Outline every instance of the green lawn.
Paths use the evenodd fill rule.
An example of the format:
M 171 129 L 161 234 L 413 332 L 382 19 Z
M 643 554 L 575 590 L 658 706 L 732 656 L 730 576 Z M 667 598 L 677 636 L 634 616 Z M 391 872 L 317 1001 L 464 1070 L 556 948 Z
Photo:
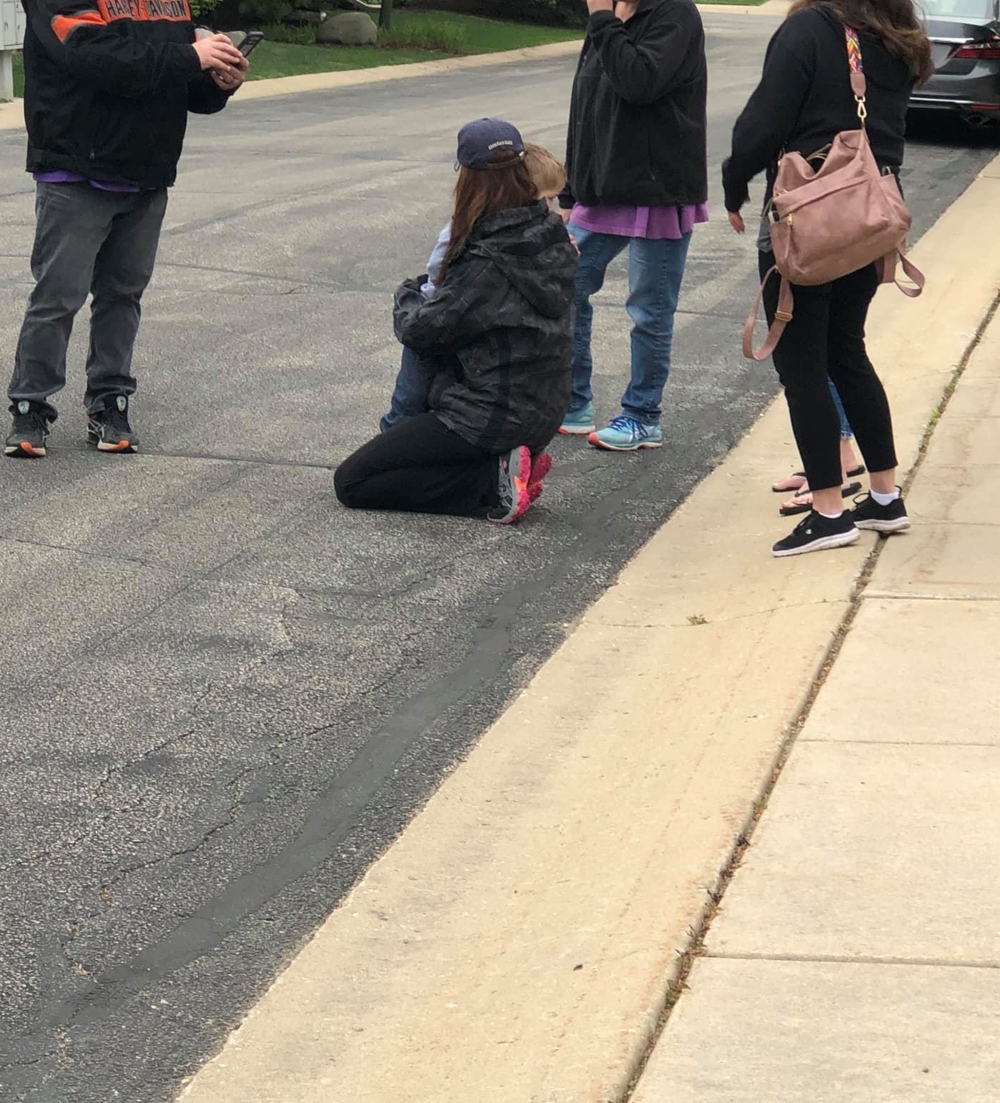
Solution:
M 444 49 L 457 53 L 469 54 L 497 52 L 583 38 L 582 31 L 562 28 L 510 23 L 453 13 L 435 12 L 414 12 L 401 10 L 393 13 L 391 32 L 381 34 L 386 45 L 401 47 L 405 45 Z
M 450 56 L 446 53 L 415 49 L 386 49 L 371 47 L 352 47 L 300 45 L 264 41 L 253 53 L 248 79 L 257 80 L 294 75 L 350 70 L 439 59 Z
M 19 98 L 23 96 L 23 88 L 24 84 L 23 71 L 23 61 L 20 53 L 16 53 L 13 57 L 13 75 L 14 95 Z
M 582 38 L 581 33 L 570 30 L 509 23 L 451 13 L 396 11 L 393 15 L 391 31 L 380 35 L 378 47 L 350 47 L 303 45 L 282 42 L 266 41 L 253 53 L 250 80 L 310 73 L 345 70 L 438 59 L 449 56 L 499 52 Z

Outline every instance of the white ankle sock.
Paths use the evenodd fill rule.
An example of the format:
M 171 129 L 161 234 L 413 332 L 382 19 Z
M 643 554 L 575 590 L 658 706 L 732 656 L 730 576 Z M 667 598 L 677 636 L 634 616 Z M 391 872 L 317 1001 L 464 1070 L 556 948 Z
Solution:
M 838 519 L 844 515 L 842 510 L 834 514 L 824 513 L 818 510 L 816 512 L 821 516 L 825 518 L 833 520 Z
M 881 506 L 887 506 L 900 497 L 900 491 L 897 486 L 891 493 L 885 494 L 878 492 L 873 489 L 870 492 L 872 499 Z

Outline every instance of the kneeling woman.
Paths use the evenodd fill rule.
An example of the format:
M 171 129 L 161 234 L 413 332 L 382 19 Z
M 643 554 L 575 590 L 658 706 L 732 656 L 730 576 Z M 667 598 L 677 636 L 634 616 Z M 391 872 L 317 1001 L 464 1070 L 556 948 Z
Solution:
M 537 198 L 537 189 L 524 164 L 524 144 L 516 128 L 499 120 L 485 119 L 467 125 L 459 134 L 459 170 L 450 240 L 436 294 L 424 301 L 419 278 L 403 283 L 395 296 L 395 332 L 400 341 L 418 354 L 432 378 L 428 399 L 429 412 L 405 421 L 370 441 L 342 464 L 335 474 L 336 496 L 348 507 L 470 516 L 485 514 L 493 522 L 510 524 L 523 515 L 538 494 L 552 460 L 543 451 L 557 431 L 568 406 L 571 388 L 572 305 L 577 254 L 559 217 Z

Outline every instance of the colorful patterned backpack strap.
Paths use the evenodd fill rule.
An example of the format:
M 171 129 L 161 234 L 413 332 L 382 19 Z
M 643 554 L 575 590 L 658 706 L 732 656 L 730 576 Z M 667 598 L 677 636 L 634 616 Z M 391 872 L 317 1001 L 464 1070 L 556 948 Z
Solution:
M 845 24 L 844 29 L 850 73 L 851 86 L 857 103 L 859 117 L 863 127 L 867 116 L 866 101 L 866 80 L 864 75 L 862 55 L 858 33 L 852 28 Z

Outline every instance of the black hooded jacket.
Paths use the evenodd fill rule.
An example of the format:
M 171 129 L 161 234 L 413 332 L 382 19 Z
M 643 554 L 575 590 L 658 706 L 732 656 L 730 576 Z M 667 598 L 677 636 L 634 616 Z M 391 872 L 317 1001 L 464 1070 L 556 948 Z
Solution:
M 774 35 L 767 49 L 761 80 L 734 127 L 731 157 L 722 165 L 726 210 L 737 212 L 748 199 L 748 181 L 766 169 L 770 186 L 780 153 L 795 151 L 807 157 L 829 144 L 839 131 L 857 129 L 860 124 L 852 87 L 843 24 L 830 7 L 820 3 L 788 17 Z M 863 34 L 859 36 L 866 82 L 867 135 L 878 166 L 898 173 L 903 161 L 906 111 L 915 79 L 906 62 L 888 51 L 881 39 Z
M 704 33 L 701 18 L 693 0 L 641 0 L 634 15 L 624 23 L 610 12 L 600 10 L 591 16 L 572 90 L 566 160 L 568 184 L 559 201 L 563 209 L 574 205 L 656 206 L 701 204 L 707 200 L 706 114 L 707 74 Z
M 21 0 L 28 18 L 24 46 L 25 80 L 24 112 L 28 134 L 28 172 L 71 172 L 96 180 L 131 184 L 146 188 L 162 188 L 174 183 L 189 111 L 208 114 L 221 110 L 229 98 L 202 69 L 194 48 L 195 34 L 188 0 Z
M 442 371 L 433 378 L 428 399 L 429 409 L 467 442 L 496 455 L 523 444 L 537 451 L 549 443 L 566 413 L 571 391 L 572 308 L 577 253 L 560 218 L 541 203 L 510 209 L 480 219 L 448 269 L 443 283 L 429 300 L 422 299 L 419 289 L 425 278 L 404 282 L 397 291 L 394 314 L 396 335 L 402 343 L 433 360 L 453 362 L 455 369 Z

